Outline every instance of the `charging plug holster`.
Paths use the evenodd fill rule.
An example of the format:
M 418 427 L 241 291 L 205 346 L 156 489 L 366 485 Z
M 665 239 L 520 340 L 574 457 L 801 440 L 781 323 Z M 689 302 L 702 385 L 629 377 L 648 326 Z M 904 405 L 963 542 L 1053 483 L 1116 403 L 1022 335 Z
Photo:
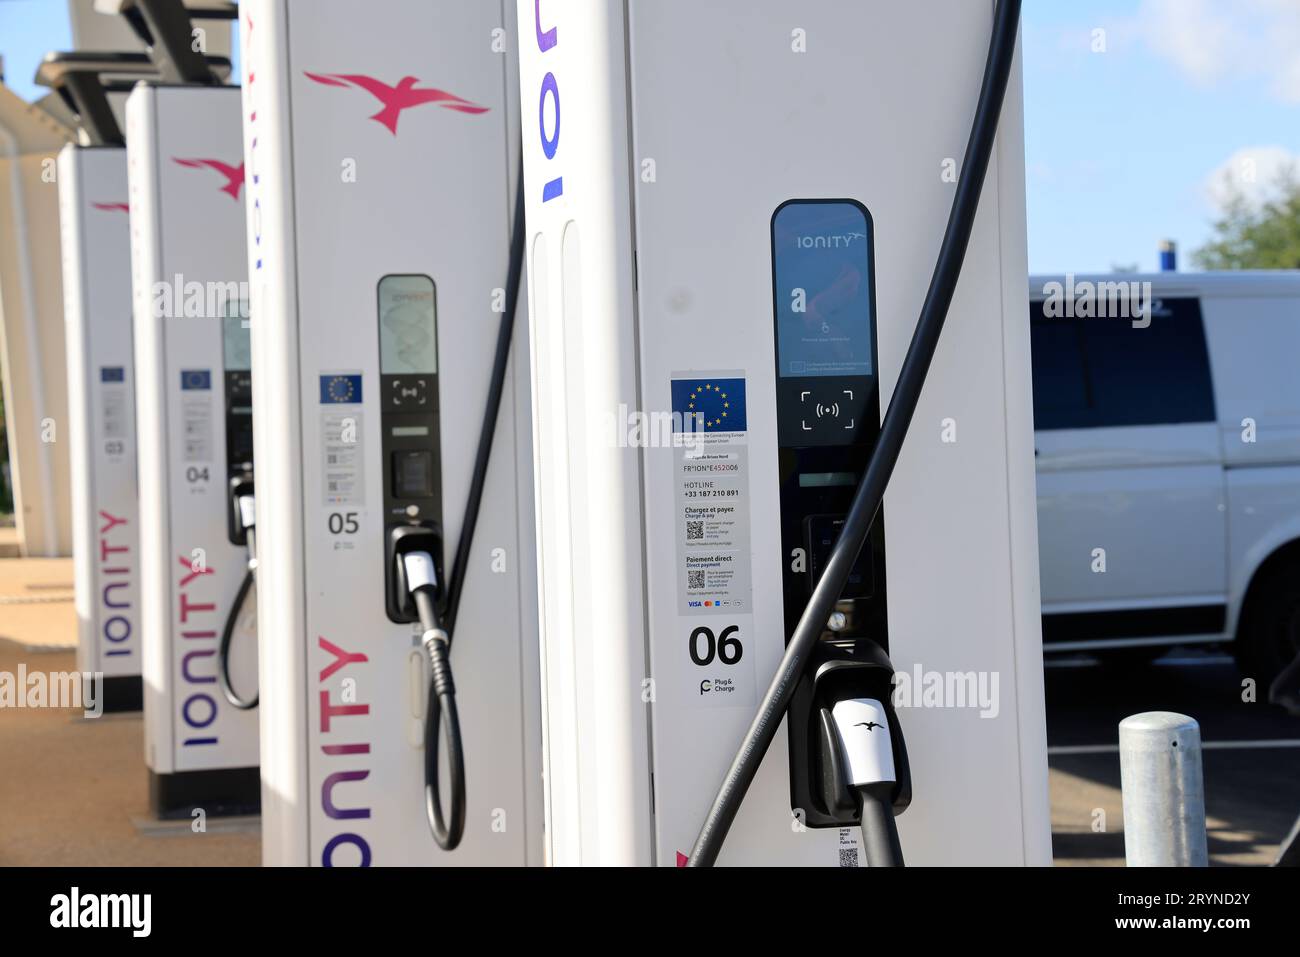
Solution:
M 894 668 L 883 649 L 871 639 L 860 639 L 848 647 L 824 642 L 812 667 L 811 719 L 808 723 L 812 759 L 809 763 L 812 795 L 823 804 L 817 810 L 831 820 L 825 826 L 856 826 L 861 823 L 858 808 L 846 778 L 839 738 L 831 711 L 837 702 L 860 698 L 872 698 L 880 703 L 887 717 L 896 779 L 890 797 L 895 816 L 901 814 L 910 803 L 911 793 L 910 771 L 904 738 L 892 701 Z

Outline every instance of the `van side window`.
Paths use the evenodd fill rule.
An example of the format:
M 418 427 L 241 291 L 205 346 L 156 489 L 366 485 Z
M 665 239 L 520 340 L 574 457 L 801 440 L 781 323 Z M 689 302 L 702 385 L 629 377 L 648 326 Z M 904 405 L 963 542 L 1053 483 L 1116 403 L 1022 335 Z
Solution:
M 1199 301 L 1194 298 L 1154 300 L 1148 328 L 1134 328 L 1131 318 L 1047 318 L 1042 300 L 1030 303 L 1035 429 L 1044 430 L 1176 424 L 1214 421 L 1215 413 L 1212 383 Z

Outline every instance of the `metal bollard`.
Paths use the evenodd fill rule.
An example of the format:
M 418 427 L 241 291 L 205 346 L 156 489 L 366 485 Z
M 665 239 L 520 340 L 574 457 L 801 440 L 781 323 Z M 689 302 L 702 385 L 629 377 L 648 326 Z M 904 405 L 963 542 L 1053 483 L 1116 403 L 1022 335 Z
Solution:
M 1119 725 L 1119 735 L 1126 862 L 1129 867 L 1173 866 L 1190 867 L 1208 866 L 1208 859 L 1200 733 L 1198 722 L 1187 716 L 1169 712 L 1150 712 L 1127 717 Z

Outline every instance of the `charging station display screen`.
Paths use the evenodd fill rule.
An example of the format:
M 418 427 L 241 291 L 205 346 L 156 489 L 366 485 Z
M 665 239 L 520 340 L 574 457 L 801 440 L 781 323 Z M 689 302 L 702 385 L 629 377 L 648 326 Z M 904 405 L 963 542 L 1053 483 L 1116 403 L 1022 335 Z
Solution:
M 382 278 L 378 286 L 380 342 L 380 366 L 382 375 L 433 375 L 437 372 L 436 302 L 434 282 L 428 277 L 420 275 L 392 275 Z
M 251 344 L 249 322 L 246 308 L 240 309 L 228 307 L 227 315 L 222 319 L 223 358 L 225 370 L 232 372 L 251 372 Z
M 795 201 L 782 206 L 773 217 L 773 249 L 778 341 L 778 367 L 781 377 L 874 376 L 870 218 L 862 206 L 849 201 Z

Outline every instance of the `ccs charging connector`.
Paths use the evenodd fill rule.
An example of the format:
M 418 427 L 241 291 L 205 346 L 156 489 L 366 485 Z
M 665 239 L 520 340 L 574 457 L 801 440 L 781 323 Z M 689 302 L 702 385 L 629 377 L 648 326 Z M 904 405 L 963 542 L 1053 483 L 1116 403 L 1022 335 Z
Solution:
M 235 629 L 255 582 L 257 563 L 256 552 L 254 479 L 250 470 L 232 478 L 229 486 L 228 537 L 232 544 L 245 546 L 247 561 L 246 573 L 226 618 L 218 650 L 218 679 L 223 695 L 231 705 L 240 710 L 251 710 L 258 706 L 261 693 L 256 693 L 249 699 L 242 698 L 234 689 L 230 674 L 230 654 Z
M 903 857 L 895 820 L 911 803 L 910 767 L 903 733 L 892 702 L 894 668 L 884 650 L 868 638 L 850 644 L 826 644 L 817 650 L 817 660 L 812 668 L 811 699 L 806 706 L 814 718 L 806 725 L 808 761 L 798 799 L 807 802 L 808 819 L 823 827 L 860 827 L 867 866 L 903 866 Z
M 869 867 L 902 866 L 903 858 L 893 809 L 893 795 L 897 784 L 889 717 L 880 701 L 870 698 L 840 700 L 830 710 L 832 726 L 836 734 L 844 783 L 855 798 L 856 810 L 860 820 L 865 856 Z

